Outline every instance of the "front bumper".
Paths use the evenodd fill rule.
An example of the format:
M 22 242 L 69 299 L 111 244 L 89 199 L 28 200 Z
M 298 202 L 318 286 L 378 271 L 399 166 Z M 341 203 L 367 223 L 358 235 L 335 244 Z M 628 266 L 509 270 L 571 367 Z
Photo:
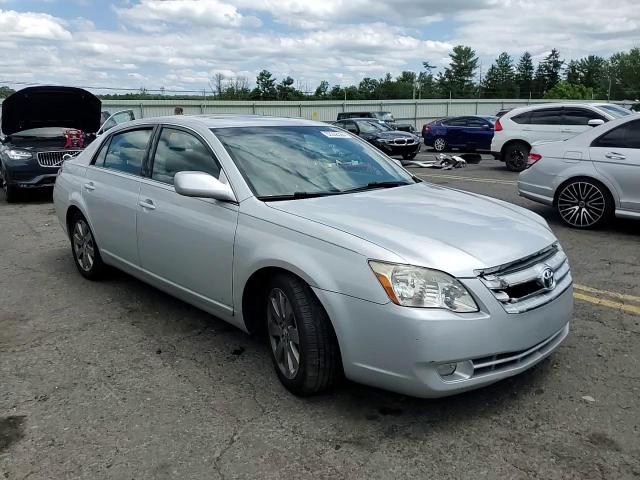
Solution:
M 390 303 L 382 305 L 331 292 L 315 289 L 316 293 L 332 320 L 338 337 L 346 376 L 350 379 L 365 384 L 417 397 L 432 398 L 450 395 L 478 388 L 517 374 L 532 367 L 553 352 L 567 336 L 573 312 L 573 295 L 571 286 L 552 301 L 538 308 L 519 314 L 508 314 L 487 288 L 477 278 L 462 281 L 473 294 L 480 308 L 478 313 L 458 314 L 444 310 L 406 308 Z M 468 361 L 474 365 L 466 378 L 445 379 L 438 372 L 438 365 Z
M 10 185 L 21 188 L 40 188 L 53 187 L 60 167 L 44 167 L 39 165 L 35 159 L 30 159 L 23 161 L 14 161 L 5 163 L 6 182 Z
M 416 154 L 420 151 L 421 147 L 420 141 L 416 143 L 408 145 L 398 145 L 380 144 L 376 144 L 377 147 L 388 155 L 392 156 Z

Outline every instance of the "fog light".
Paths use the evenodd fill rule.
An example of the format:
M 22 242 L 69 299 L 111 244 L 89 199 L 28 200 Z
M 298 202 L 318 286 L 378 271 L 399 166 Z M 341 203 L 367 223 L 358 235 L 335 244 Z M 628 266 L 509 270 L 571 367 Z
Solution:
M 438 366 L 437 369 L 438 374 L 442 377 L 445 377 L 453 375 L 456 371 L 457 365 L 456 363 L 449 363 L 447 364 L 443 364 Z

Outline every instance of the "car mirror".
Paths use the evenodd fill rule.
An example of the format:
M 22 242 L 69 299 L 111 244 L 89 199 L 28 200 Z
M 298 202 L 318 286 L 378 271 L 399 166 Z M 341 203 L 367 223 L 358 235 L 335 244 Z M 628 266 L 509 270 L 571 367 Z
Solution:
M 604 120 L 600 119 L 592 119 L 588 121 L 588 125 L 592 127 L 596 127 L 604 124 L 605 123 Z
M 225 202 L 236 202 L 236 198 L 230 186 L 224 183 L 207 173 L 195 171 L 183 171 L 176 173 L 174 180 L 174 186 L 177 193 L 181 195 L 189 197 L 208 198 L 214 199 Z

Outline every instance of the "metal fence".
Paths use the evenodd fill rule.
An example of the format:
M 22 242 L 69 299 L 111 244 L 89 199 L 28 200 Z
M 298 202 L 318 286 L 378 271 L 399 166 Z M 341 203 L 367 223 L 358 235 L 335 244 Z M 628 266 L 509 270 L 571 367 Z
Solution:
M 136 118 L 146 118 L 173 114 L 174 108 L 181 105 L 185 114 L 202 114 L 219 113 L 252 114 L 289 117 L 298 117 L 321 121 L 335 121 L 339 112 L 358 111 L 388 111 L 400 122 L 413 124 L 417 128 L 431 120 L 448 116 L 467 115 L 494 115 L 498 110 L 542 103 L 556 102 L 559 100 L 482 99 L 438 99 L 430 100 L 334 101 L 213 101 L 201 99 L 187 100 L 176 100 L 169 98 L 162 100 L 103 100 L 103 109 L 113 113 L 119 110 L 130 109 L 134 111 Z
M 553 100 L 485 99 L 443 100 L 394 100 L 372 101 L 223 101 L 188 100 L 103 100 L 103 109 L 113 112 L 132 108 L 137 118 L 171 115 L 177 105 L 184 109 L 184 114 L 200 114 L 221 113 L 252 114 L 291 117 L 298 117 L 321 121 L 335 121 L 339 112 L 360 111 L 388 111 L 400 122 L 411 123 L 417 128 L 421 128 L 422 124 L 437 118 L 461 115 L 493 115 L 501 109 L 518 107 L 533 104 L 554 102 Z

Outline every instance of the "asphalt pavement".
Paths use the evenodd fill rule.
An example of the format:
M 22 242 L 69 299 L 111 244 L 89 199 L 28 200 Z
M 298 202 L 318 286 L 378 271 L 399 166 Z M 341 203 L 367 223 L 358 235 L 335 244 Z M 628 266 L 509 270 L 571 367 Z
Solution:
M 281 387 L 271 365 L 266 344 L 123 273 L 113 272 L 105 282 L 88 282 L 75 271 L 68 242 L 55 218 L 49 195 L 43 194 L 12 205 L 0 203 L 0 479 L 283 479 L 457 479 L 461 478 L 620 479 L 640 477 L 640 230 L 638 222 L 617 221 L 601 231 L 575 231 L 561 225 L 553 209 L 517 197 L 515 189 L 516 174 L 506 171 L 501 163 L 487 157 L 479 164 L 445 172 L 421 168 L 411 170 L 427 181 L 495 197 L 524 206 L 546 217 L 568 254 L 576 285 L 575 315 L 569 337 L 554 355 L 524 374 L 480 390 L 441 400 L 420 400 L 349 383 L 325 395 L 303 399 L 293 397 Z

